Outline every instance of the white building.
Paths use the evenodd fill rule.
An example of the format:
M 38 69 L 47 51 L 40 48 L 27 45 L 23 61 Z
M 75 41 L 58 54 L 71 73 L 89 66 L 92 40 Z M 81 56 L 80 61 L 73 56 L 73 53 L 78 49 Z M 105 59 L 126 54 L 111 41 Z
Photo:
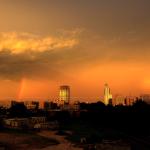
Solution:
M 18 128 L 16 129 L 21 128 L 24 126 L 28 125 L 28 119 L 26 118 L 14 118 L 10 119 L 5 119 L 3 120 L 4 124 L 5 127 L 12 128 Z
M 104 91 L 104 104 L 106 105 L 110 104 L 110 101 L 112 101 L 112 95 L 110 91 L 110 87 L 109 89 L 108 84 L 105 84 Z

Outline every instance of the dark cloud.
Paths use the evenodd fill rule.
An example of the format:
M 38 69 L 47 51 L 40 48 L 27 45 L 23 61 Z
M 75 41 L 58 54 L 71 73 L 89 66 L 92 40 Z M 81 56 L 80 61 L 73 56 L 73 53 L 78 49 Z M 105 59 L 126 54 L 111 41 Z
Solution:
M 72 0 L 29 0 L 31 1 L 23 0 L 20 1 L 16 0 L 9 0 L 1 2 L 0 13 L 1 18 L 5 18 L 5 21 L 2 21 L 0 30 L 7 31 L 18 30 L 11 35 L 7 34 L 3 34 L 0 38 L 0 77 L 7 79 L 17 80 L 23 77 L 32 78 L 46 78 L 53 79 L 58 77 L 67 75 L 69 69 L 75 69 L 83 67 L 88 64 L 94 65 L 94 62 L 102 63 L 115 62 L 129 62 L 136 61 L 145 63 L 149 63 L 150 57 L 149 45 L 150 37 L 150 16 L 149 18 L 150 10 L 150 0 L 79 0 L 78 1 Z M 57 30 L 62 31 L 65 36 L 61 36 L 58 38 L 54 38 L 53 36 L 47 37 L 41 35 L 54 32 Z M 18 31 L 22 32 L 23 31 L 38 33 L 40 32 L 39 36 L 35 36 L 25 33 L 17 34 Z M 79 38 L 80 42 L 79 44 L 76 36 L 77 32 L 81 32 L 80 28 L 86 29 Z M 73 29 L 75 28 L 79 28 L 79 30 L 68 31 L 68 29 Z M 17 45 L 21 44 L 22 48 Z
M 35 79 L 40 78 L 44 78 L 55 79 L 61 76 L 61 77 L 65 76 L 67 69 L 73 65 L 73 64 L 78 63 L 78 58 L 82 56 L 76 56 L 79 54 L 75 53 L 73 55 L 74 50 L 65 50 L 65 49 L 62 51 L 55 51 L 35 52 L 27 52 L 16 54 L 12 54 L 11 51 L 7 50 L 1 51 L 0 54 L 0 78 L 14 80 L 18 80 L 24 77 L 29 78 Z
M 23 78 L 23 77 L 32 78 L 38 78 L 44 76 L 54 77 L 54 75 L 58 74 L 56 67 L 57 62 L 53 59 L 47 58 L 48 56 L 45 57 L 44 54 L 40 53 L 23 53 L 15 55 L 13 53 L 12 55 L 10 51 L 1 51 L 0 54 L 0 76 L 1 78 L 17 80 Z M 51 54 L 49 54 L 50 57 Z M 52 52 L 48 52 L 50 53 Z
M 89 64 L 94 65 L 94 62 L 102 63 L 121 62 L 119 61 L 126 63 L 126 61 L 130 62 L 135 61 L 139 61 L 148 62 L 149 60 L 150 52 L 148 48 L 149 46 L 149 37 L 140 37 L 137 32 L 131 31 L 123 35 L 118 36 L 114 36 L 110 38 L 107 38 L 97 34 L 88 32 L 84 32 L 80 38 L 80 43 L 78 46 L 68 49 L 64 48 L 51 50 L 37 51 L 28 50 L 18 53 L 12 53 L 12 50 L 6 50 L 4 49 L 0 51 L 0 78 L 14 80 L 18 80 L 24 77 L 29 78 L 35 79 L 40 78 L 47 78 L 50 80 L 52 80 L 63 77 L 67 75 L 70 69 L 75 70 Z M 143 48 L 146 55 L 142 55 L 143 53 Z

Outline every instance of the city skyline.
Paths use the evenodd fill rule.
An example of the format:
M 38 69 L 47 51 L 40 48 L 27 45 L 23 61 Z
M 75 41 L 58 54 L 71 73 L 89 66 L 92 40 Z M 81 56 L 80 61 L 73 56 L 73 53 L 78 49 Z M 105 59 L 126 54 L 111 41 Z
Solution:
M 149 118 L 150 114 L 150 0 L 0 0 L 0 106 L 0 150 L 95 150 L 101 150 L 105 149 L 114 150 L 150 150 L 150 122 Z
M 103 86 L 103 90 L 102 95 L 89 97 L 81 97 L 77 95 L 77 96 L 72 95 L 74 89 L 71 89 L 73 88 L 69 86 L 71 85 L 59 85 L 55 94 L 58 96 L 51 96 L 42 98 L 38 97 L 34 97 L 34 98 L 29 97 L 21 98 L 22 97 L 15 98 L 9 97 L 11 98 L 4 99 L 0 99 L 1 102 L 9 102 L 13 101 L 24 102 L 40 101 L 42 102 L 41 104 L 45 101 L 49 101 L 58 103 L 59 104 L 67 104 L 77 102 L 84 102 L 89 103 L 101 101 L 102 102 L 106 105 L 110 104 L 111 105 L 115 105 L 122 104 L 124 105 L 125 100 L 131 100 L 135 101 L 138 98 L 144 100 L 144 101 L 149 103 L 150 101 L 150 94 L 146 93 L 143 93 L 139 95 L 131 95 L 131 92 L 129 95 L 125 95 L 125 96 L 121 94 L 117 93 L 118 94 L 112 94 L 112 92 L 110 89 L 109 85 L 106 82 Z M 19 95 L 20 97 L 20 94 Z
M 89 104 L 99 103 L 99 101 L 102 105 L 102 103 L 106 106 L 110 106 L 108 105 L 115 106 L 130 106 L 134 105 L 135 102 L 142 101 L 147 103 L 148 105 L 150 102 L 150 94 L 143 94 L 139 96 L 132 96 L 112 95 L 109 85 L 106 82 L 104 85 L 104 92 L 102 97 L 96 97 L 98 98 L 92 97 L 74 97 L 70 94 L 72 93 L 71 88 L 69 85 L 61 85 L 60 84 L 59 89 L 57 92 L 58 96 L 45 99 L 41 99 L 43 100 L 37 98 L 33 99 L 32 98 L 20 99 L 11 99 L 4 101 L 0 101 L 0 107 L 4 107 L 8 108 L 14 104 L 24 104 L 27 108 L 28 109 L 34 109 L 39 107 L 39 108 L 43 109 L 43 107 L 49 108 L 53 107 L 58 109 L 58 107 L 62 109 L 70 109 L 73 105 L 77 110 L 80 103 Z
M 58 86 L 66 84 L 72 88 L 71 97 L 78 97 L 86 99 L 103 97 L 103 84 L 108 83 L 111 89 L 113 95 L 119 94 L 125 96 L 137 96 L 150 93 L 150 47 L 149 40 L 150 28 L 149 30 L 150 20 L 149 16 L 150 12 L 150 1 L 146 0 L 125 0 L 113 0 L 109 1 L 101 0 L 80 0 L 76 1 L 72 0 L 29 0 L 6 0 L 0 2 L 0 17 L 3 19 L 0 24 L 0 99 L 24 99 L 28 98 L 33 99 L 45 99 L 53 97 L 58 97 Z

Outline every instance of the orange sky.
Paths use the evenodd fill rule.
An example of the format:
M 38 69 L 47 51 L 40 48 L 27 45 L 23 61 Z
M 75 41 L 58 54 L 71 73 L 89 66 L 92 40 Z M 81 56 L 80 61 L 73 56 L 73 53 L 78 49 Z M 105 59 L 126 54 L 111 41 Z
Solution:
M 74 70 L 74 69 L 69 70 L 70 74 L 68 74 L 69 78 L 67 76 L 62 79 L 57 79 L 53 81 L 46 79 L 40 79 L 36 80 L 24 78 L 19 82 L 13 81 L 3 81 L 0 94 L 2 100 L 5 96 L 5 98 L 24 99 L 28 100 L 33 99 L 38 99 L 43 100 L 47 99 L 54 100 L 58 99 L 59 84 L 60 85 L 66 84 L 70 85 L 71 89 L 71 95 L 73 100 L 94 100 L 92 101 L 98 100 L 103 98 L 103 93 L 104 83 L 108 82 L 114 97 L 117 94 L 126 95 L 131 96 L 138 95 L 141 93 L 149 93 L 150 87 L 150 80 L 149 76 L 150 72 L 147 71 L 147 68 L 142 65 L 138 67 L 135 67 L 135 64 L 131 65 L 132 64 L 116 64 L 104 65 L 94 64 L 96 65 L 92 67 L 90 64 L 89 66 L 82 69 L 78 69 Z M 6 95 L 10 95 L 10 97 L 8 96 Z
M 78 0 L 78 2 L 71 0 L 63 0 L 59 1 L 47 0 L 32 0 L 28 1 L 24 0 L 8 0 L 0 2 L 0 17 L 4 18 L 0 25 L 0 80 L 1 84 L 0 89 L 0 99 L 58 99 L 58 94 L 59 86 L 64 84 L 70 85 L 71 89 L 71 95 L 73 100 L 98 100 L 103 98 L 103 92 L 104 84 L 108 83 L 114 97 L 117 94 L 130 96 L 139 95 L 145 93 L 150 93 L 150 31 L 149 27 L 150 23 L 149 10 L 150 2 L 147 0 L 125 0 L 112 0 L 108 2 L 103 0 Z

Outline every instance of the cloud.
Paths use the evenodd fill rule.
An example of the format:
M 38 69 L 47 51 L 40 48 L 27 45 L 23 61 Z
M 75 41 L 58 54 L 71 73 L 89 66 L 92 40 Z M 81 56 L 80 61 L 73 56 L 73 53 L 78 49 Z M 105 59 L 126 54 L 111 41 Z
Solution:
M 50 80 L 56 78 L 61 75 L 62 77 L 63 75 L 63 69 L 69 64 L 68 62 L 73 56 L 71 52 L 73 51 L 74 47 L 78 46 L 79 42 L 79 37 L 78 39 L 79 32 L 75 31 L 65 32 L 56 36 L 42 36 L 29 33 L 21 32 L 22 33 L 13 32 L 1 33 L 0 36 L 0 77 L 1 79 L 10 80 L 19 80 L 24 77 L 29 78 L 49 78 Z
M 1 79 L 18 80 L 22 79 L 23 77 L 28 78 L 36 79 L 39 78 L 49 78 L 49 80 L 56 78 L 64 73 L 61 72 L 61 71 L 63 67 L 63 64 L 59 63 L 61 61 L 59 55 L 57 55 L 61 52 L 56 52 L 56 53 L 52 51 L 37 52 L 23 53 L 13 54 L 9 51 L 1 51 L 0 54 L 0 77 Z
M 9 50 L 11 53 L 16 54 L 23 53 L 27 51 L 37 52 L 41 52 L 53 50 L 58 49 L 68 49 L 72 48 L 77 45 L 79 41 L 78 40 L 75 35 L 76 35 L 76 31 L 72 32 L 72 36 L 70 33 L 69 36 L 66 34 L 60 35 L 56 37 L 52 36 L 41 36 L 29 33 L 20 32 L 22 33 L 13 32 L 1 33 L 0 34 L 0 51 L 7 50 Z
M 122 37 L 123 36 L 104 37 L 98 34 L 94 33 L 84 32 L 84 35 L 80 33 L 84 30 L 77 29 L 72 31 L 62 30 L 58 33 L 52 36 L 42 36 L 34 34 L 28 33 L 16 33 L 18 32 L 2 33 L 0 35 L 0 78 L 7 80 L 19 80 L 24 77 L 32 79 L 39 78 L 52 80 L 57 79 L 64 79 L 64 77 L 68 78 L 71 71 L 75 73 L 79 70 L 83 68 L 91 66 L 92 68 L 96 64 L 106 64 L 115 62 L 118 63 L 123 63 L 137 61 L 143 61 L 146 57 L 149 61 L 149 51 L 144 51 L 148 55 L 142 55 L 141 49 L 143 50 L 143 45 L 142 39 L 138 37 L 136 40 L 132 40 L 136 36 L 133 34 L 128 34 Z

